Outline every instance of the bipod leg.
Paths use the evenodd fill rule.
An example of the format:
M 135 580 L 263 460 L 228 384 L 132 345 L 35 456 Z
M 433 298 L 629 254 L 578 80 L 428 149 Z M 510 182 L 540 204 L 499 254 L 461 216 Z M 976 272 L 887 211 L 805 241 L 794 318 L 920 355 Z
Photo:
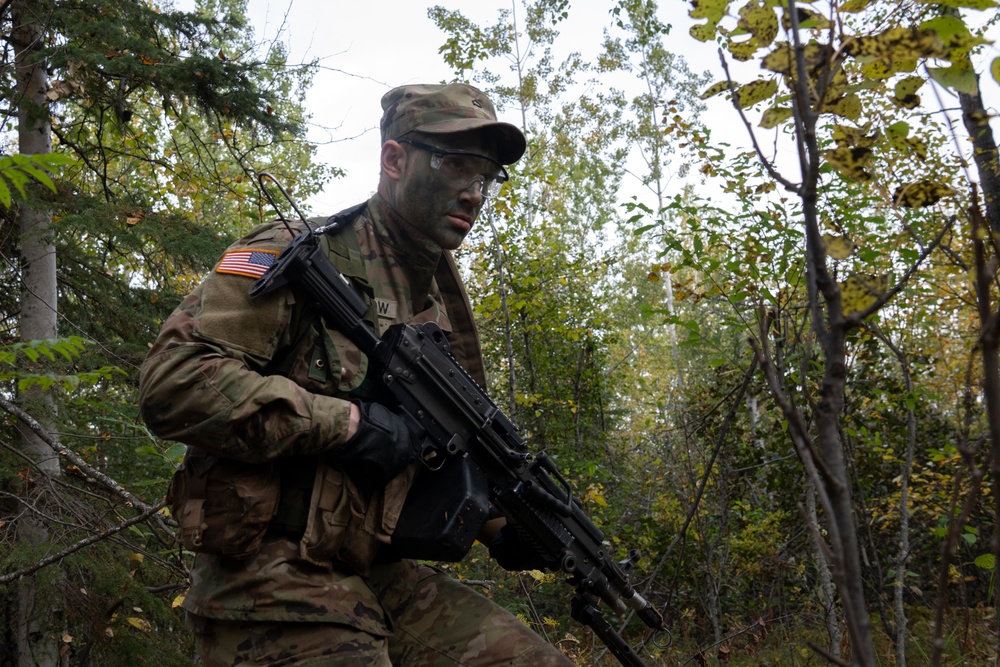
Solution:
M 579 593 L 571 599 L 571 617 L 585 626 L 590 627 L 623 666 L 628 667 L 647 667 L 645 662 L 640 658 L 632 648 L 614 629 L 599 610 L 591 597 L 585 593 Z

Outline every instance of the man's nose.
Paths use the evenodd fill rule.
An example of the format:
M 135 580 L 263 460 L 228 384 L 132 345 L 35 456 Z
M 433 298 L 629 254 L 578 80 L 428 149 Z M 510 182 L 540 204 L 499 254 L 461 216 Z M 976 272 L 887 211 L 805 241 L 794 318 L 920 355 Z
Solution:
M 477 206 L 481 206 L 485 199 L 485 196 L 483 191 L 484 183 L 484 179 L 481 177 L 473 180 L 461 193 L 460 198 L 467 199 Z

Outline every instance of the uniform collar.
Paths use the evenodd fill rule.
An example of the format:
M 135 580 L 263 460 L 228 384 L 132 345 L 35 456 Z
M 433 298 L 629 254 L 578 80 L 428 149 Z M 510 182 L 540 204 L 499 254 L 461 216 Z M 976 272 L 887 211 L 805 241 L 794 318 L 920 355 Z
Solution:
M 440 245 L 400 215 L 379 195 L 375 193 L 369 202 L 369 211 L 375 232 L 381 242 L 392 249 L 413 268 L 428 270 L 433 273 L 441 258 L 443 251 Z

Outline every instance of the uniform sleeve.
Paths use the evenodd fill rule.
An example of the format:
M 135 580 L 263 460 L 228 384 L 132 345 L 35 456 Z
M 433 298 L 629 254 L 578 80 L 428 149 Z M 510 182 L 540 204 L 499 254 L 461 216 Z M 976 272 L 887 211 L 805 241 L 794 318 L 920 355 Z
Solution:
M 283 375 L 267 373 L 274 360 L 290 342 L 289 329 L 296 303 L 290 290 L 280 290 L 251 300 L 247 293 L 255 278 L 227 271 L 222 262 L 168 318 L 140 371 L 140 412 L 145 422 L 157 436 L 201 448 L 216 455 L 251 462 L 261 462 L 290 456 L 319 454 L 344 442 L 351 404 L 343 399 L 310 392 Z M 283 248 L 288 237 L 276 232 L 252 236 L 237 243 L 234 248 L 246 247 L 268 255 Z

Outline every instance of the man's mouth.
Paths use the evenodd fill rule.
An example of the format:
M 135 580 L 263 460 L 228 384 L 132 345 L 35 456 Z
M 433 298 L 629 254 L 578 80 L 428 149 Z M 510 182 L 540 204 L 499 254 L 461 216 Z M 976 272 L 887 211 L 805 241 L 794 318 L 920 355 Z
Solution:
M 473 222 L 472 217 L 466 214 L 453 212 L 448 214 L 448 216 L 456 226 L 459 226 L 465 228 L 471 228 Z

